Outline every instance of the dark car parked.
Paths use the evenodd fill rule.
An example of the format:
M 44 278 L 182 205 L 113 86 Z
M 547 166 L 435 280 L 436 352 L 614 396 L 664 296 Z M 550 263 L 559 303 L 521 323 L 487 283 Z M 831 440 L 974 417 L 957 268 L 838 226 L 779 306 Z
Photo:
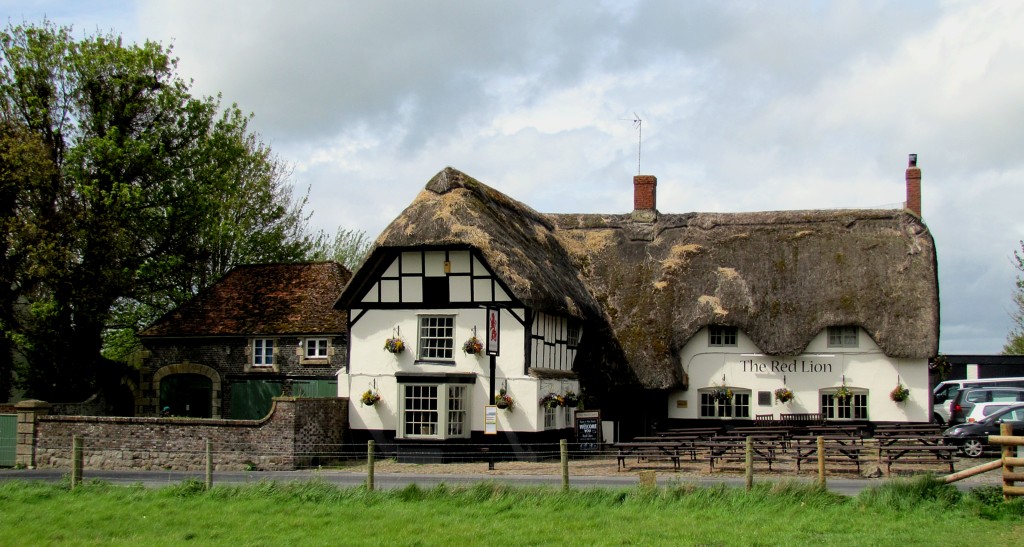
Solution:
M 1007 387 L 965 388 L 956 393 L 950 404 L 949 425 L 963 424 L 976 403 L 988 402 L 1024 402 L 1024 389 Z
M 970 457 L 980 457 L 988 446 L 988 435 L 999 435 L 1001 423 L 1011 423 L 1013 435 L 1024 435 L 1024 404 L 1017 404 L 998 411 L 979 421 L 954 426 L 948 429 L 943 433 L 946 444 L 960 446 L 963 453 Z

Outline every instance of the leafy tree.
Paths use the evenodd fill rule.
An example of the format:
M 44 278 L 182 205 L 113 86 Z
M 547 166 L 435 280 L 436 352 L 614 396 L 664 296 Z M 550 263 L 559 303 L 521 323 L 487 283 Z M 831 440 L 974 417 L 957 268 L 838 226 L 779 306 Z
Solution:
M 1015 283 L 1016 287 L 1013 297 L 1016 309 L 1012 314 L 1015 325 L 1009 334 L 1007 342 L 1003 349 L 1003 353 L 1009 355 L 1020 355 L 1024 354 L 1024 278 L 1018 276 Z M 1024 249 L 1024 241 L 1020 241 L 1021 249 L 1014 252 L 1014 265 L 1019 271 L 1024 272 L 1024 255 L 1021 254 Z
M 89 393 L 104 359 L 100 354 L 104 341 L 130 340 L 138 327 L 209 284 L 234 265 L 242 262 L 299 260 L 309 253 L 314 240 L 306 234 L 305 200 L 292 201 L 287 170 L 247 127 L 249 119 L 233 105 L 222 111 L 219 98 L 193 98 L 186 82 L 176 75 L 176 60 L 159 44 L 124 45 L 117 35 L 99 35 L 73 40 L 69 29 L 44 24 L 10 26 L 0 34 L 0 109 L 4 122 L 23 129 L 40 147 L 51 168 L 37 185 L 16 189 L 14 217 L 24 224 L 12 236 L 12 246 L 24 252 L 4 258 L 14 284 L 3 305 L 13 310 L 3 328 L 27 363 L 18 375 L 30 395 L 53 400 L 71 400 Z M 124 350 L 111 353 L 123 358 Z
M 311 256 L 311 260 L 330 260 L 341 264 L 353 272 L 368 254 L 372 247 L 373 241 L 369 239 L 364 231 L 358 230 L 351 230 L 339 227 L 333 239 L 329 241 L 323 233 L 315 244 Z

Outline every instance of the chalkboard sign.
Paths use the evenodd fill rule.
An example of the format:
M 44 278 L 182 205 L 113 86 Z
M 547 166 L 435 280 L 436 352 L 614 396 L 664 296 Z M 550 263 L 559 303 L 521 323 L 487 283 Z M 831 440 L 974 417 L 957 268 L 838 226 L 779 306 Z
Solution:
M 600 410 L 587 410 L 575 412 L 575 420 L 576 438 L 578 445 L 578 449 L 582 451 L 595 451 L 600 450 L 602 438 L 601 427 L 601 417 Z

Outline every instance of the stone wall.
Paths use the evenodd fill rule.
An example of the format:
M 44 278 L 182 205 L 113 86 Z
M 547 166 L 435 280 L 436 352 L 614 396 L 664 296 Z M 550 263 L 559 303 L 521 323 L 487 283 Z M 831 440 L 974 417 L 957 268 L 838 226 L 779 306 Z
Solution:
M 215 470 L 289 470 L 317 464 L 341 455 L 347 426 L 348 399 L 311 399 L 277 398 L 271 413 L 263 420 L 239 420 L 172 418 L 136 418 L 81 416 L 49 416 L 48 404 L 38 401 L 24 401 L 18 404 L 19 420 L 18 462 L 29 467 L 70 468 L 73 436 L 83 438 L 84 469 L 133 469 L 204 470 L 206 465 L 206 443 L 210 440 L 213 464 Z

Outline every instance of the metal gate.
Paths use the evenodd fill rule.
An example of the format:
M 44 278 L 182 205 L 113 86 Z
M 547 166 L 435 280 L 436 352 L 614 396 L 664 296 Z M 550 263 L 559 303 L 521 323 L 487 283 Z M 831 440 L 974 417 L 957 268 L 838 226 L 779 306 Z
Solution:
M 0 467 L 13 467 L 16 462 L 16 450 L 17 436 L 16 432 L 17 420 L 17 415 L 13 414 L 0 414 Z

